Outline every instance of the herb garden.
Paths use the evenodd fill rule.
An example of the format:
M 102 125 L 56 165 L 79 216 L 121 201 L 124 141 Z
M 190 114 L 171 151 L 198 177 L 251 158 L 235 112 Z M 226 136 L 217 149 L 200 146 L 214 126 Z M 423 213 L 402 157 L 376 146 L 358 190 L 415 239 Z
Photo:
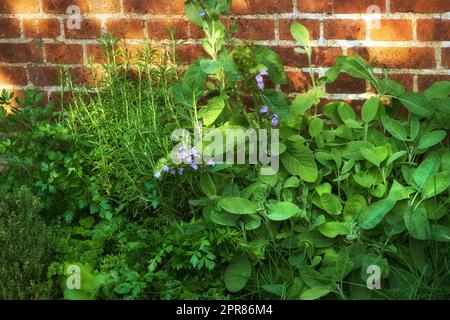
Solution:
M 308 91 L 289 96 L 279 88 L 287 82 L 286 71 L 278 55 L 267 46 L 233 40 L 234 26 L 220 19 L 230 11 L 231 0 L 185 2 L 186 17 L 203 31 L 203 56 L 183 66 L 176 53 L 176 42 L 170 50 L 161 51 L 147 43 L 132 56 L 112 34 L 101 38 L 106 62 L 92 65 L 93 84 L 80 84 L 64 69 L 60 75 L 65 97 L 61 107 L 45 102 L 42 93 L 28 89 L 22 98 L 4 90 L 0 98 L 0 248 L 0 299 L 220 299 L 229 300 L 301 299 L 450 299 L 450 153 L 448 131 L 450 127 L 450 81 L 437 81 L 421 93 L 407 91 L 403 85 L 389 77 L 389 70 L 380 76 L 370 62 L 357 55 L 341 55 L 322 76 L 313 71 L 309 29 L 295 21 L 289 28 L 297 44 L 294 52 L 310 62 Z M 269 132 L 267 149 L 272 160 L 279 159 L 279 168 L 273 171 L 267 163 L 235 163 L 213 159 L 197 162 L 208 143 L 187 146 L 172 138 L 177 129 L 194 136 L 196 131 L 225 133 L 229 129 Z M 338 81 L 341 74 L 370 83 L 371 91 L 359 110 L 345 101 L 328 99 L 323 86 Z M 224 142 L 224 154 L 248 143 L 246 136 Z M 79 287 L 73 289 L 67 284 L 74 266 L 79 272 Z

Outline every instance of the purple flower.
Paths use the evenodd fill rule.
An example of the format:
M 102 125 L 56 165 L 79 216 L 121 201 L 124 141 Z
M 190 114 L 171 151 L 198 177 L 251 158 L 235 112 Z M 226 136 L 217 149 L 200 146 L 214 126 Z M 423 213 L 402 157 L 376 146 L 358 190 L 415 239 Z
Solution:
M 268 74 L 267 70 L 262 70 L 262 72 L 261 70 L 259 74 L 262 76 L 267 76 Z
M 214 159 L 210 159 L 208 162 L 208 165 L 212 167 L 216 166 L 217 163 L 216 162 Z
M 262 108 L 261 106 L 260 113 L 263 114 L 267 114 L 269 112 L 269 108 L 267 106 L 263 106 Z
M 161 177 L 161 172 L 156 172 L 154 175 L 154 176 L 158 181 Z
M 187 152 L 183 151 L 182 151 L 178 153 L 177 157 L 182 160 L 183 159 L 185 159 L 189 157 L 189 154 Z
M 197 170 L 198 170 L 198 165 L 194 163 L 191 164 L 192 169 Z
M 277 116 L 276 118 L 275 115 L 274 115 L 271 121 L 271 123 L 273 127 L 277 127 L 279 125 L 279 121 Z
M 264 88 L 264 80 L 261 74 L 258 74 L 255 78 L 257 82 L 258 88 L 261 90 L 265 89 Z
M 201 10 L 203 11 L 200 11 L 198 15 L 199 15 L 200 18 L 204 18 L 206 14 L 205 10 Z
M 163 172 L 166 173 L 168 173 L 170 169 L 166 164 L 163 168 Z
M 195 147 L 193 148 L 189 151 L 189 153 L 190 155 L 195 158 L 196 157 L 198 157 L 198 153 Z
M 273 117 L 277 119 L 278 119 L 279 115 L 278 117 L 278 114 L 274 114 Z
M 183 168 L 179 168 L 178 170 L 178 174 L 181 175 L 185 174 L 184 173 L 184 169 Z

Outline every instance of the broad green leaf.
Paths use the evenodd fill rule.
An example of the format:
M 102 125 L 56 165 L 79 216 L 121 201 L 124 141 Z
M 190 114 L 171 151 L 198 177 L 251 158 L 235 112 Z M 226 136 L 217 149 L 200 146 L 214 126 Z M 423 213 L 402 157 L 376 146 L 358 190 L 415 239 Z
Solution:
M 314 300 L 318 299 L 327 295 L 331 292 L 331 290 L 327 288 L 314 287 L 314 288 L 309 289 L 304 292 L 300 295 L 300 299 L 303 300 Z
M 271 205 L 269 212 L 268 211 L 267 216 L 270 220 L 277 221 L 282 221 L 287 220 L 298 214 L 299 214 L 303 211 L 301 209 L 292 203 L 288 202 L 279 202 L 272 206 Z
M 415 140 L 419 133 L 421 128 L 420 125 L 420 121 L 418 118 L 418 117 L 412 115 L 411 117 L 410 124 L 410 136 L 412 140 Z
M 225 53 L 220 56 L 220 62 L 223 68 L 226 78 L 230 81 L 238 81 L 240 80 L 240 76 L 239 71 L 234 61 L 232 54 L 228 53 Z
M 291 33 L 295 40 L 299 41 L 304 47 L 308 47 L 309 45 L 309 38 L 310 40 L 308 29 L 304 26 L 298 22 L 293 22 L 291 25 Z
M 391 165 L 392 164 L 397 160 L 401 158 L 408 153 L 406 152 L 408 151 L 400 151 L 398 152 L 397 152 L 391 156 L 389 158 L 387 162 L 387 166 Z
M 431 239 L 435 241 L 450 242 L 450 228 L 445 226 L 436 224 L 432 224 L 431 227 Z
M 203 9 L 199 4 L 193 1 L 188 1 L 184 4 L 184 8 L 185 14 L 189 20 L 195 24 L 200 27 L 202 27 L 203 21 L 203 20 L 200 15 L 200 13 Z
M 284 67 L 278 55 L 272 50 L 267 47 L 256 45 L 253 51 L 254 59 L 257 63 L 261 64 L 268 68 L 268 75 L 271 80 L 276 84 L 282 85 L 287 83 L 287 77 L 285 72 Z
M 396 138 L 402 141 L 406 141 L 407 139 L 407 132 L 403 125 L 398 121 L 386 116 L 382 116 L 381 119 L 383 126 L 388 132 Z
M 433 152 L 420 163 L 420 165 L 414 170 L 413 174 L 413 178 L 420 191 L 427 180 L 439 170 L 440 164 L 440 159 L 439 155 L 435 152 Z
M 362 228 L 367 230 L 375 228 L 383 219 L 386 214 L 396 205 L 396 201 L 388 198 L 386 199 L 380 200 L 368 206 L 368 207 L 361 211 L 358 221 L 361 227 Z
M 433 131 L 426 134 L 420 139 L 418 146 L 419 149 L 426 149 L 439 143 L 443 140 L 444 140 L 447 135 L 447 132 L 443 130 L 436 130 L 438 131 Z
M 215 74 L 222 66 L 220 62 L 218 61 L 210 60 L 206 59 L 202 59 L 201 61 L 200 59 L 200 66 L 202 71 L 207 74 Z
M 223 111 L 225 107 L 225 102 L 222 97 L 218 96 L 220 97 L 215 97 L 209 100 L 208 105 L 201 108 L 199 112 L 199 117 L 201 117 L 205 126 L 209 126 L 213 124 L 221 114 Z
M 351 120 L 356 121 L 356 115 L 353 109 L 349 104 L 344 102 L 340 102 L 338 106 L 338 112 L 341 119 L 344 123 L 347 120 Z
M 271 89 L 266 89 L 263 93 L 263 98 L 264 102 L 270 109 L 273 113 L 278 114 L 279 117 L 284 120 L 288 120 L 291 118 L 290 107 L 286 97 L 279 92 L 275 90 Z
M 375 119 L 378 112 L 379 104 L 379 99 L 375 97 L 372 97 L 363 104 L 361 112 L 362 118 L 362 119 L 365 123 L 369 123 L 373 121 Z
M 412 113 L 416 114 L 423 117 L 430 117 L 433 113 L 434 109 L 429 99 L 425 95 L 418 93 L 409 92 L 401 94 L 398 98 L 403 105 Z
M 233 260 L 227 268 L 224 275 L 225 285 L 227 289 L 231 292 L 238 292 L 243 289 L 246 285 L 251 276 L 252 271 L 252 267 L 250 261 L 246 258 L 242 257 L 238 257 Z
M 375 181 L 375 177 L 369 174 L 364 173 L 364 172 L 361 171 L 353 175 L 353 178 L 357 184 L 358 184 L 365 188 L 370 188 L 374 185 Z
M 444 191 L 448 191 L 450 187 L 450 170 L 445 170 L 447 171 L 440 172 L 429 178 L 426 182 L 423 188 L 422 193 L 422 197 L 425 199 L 431 198 L 438 195 Z
M 321 225 L 318 229 L 320 233 L 326 237 L 331 238 L 335 238 L 338 236 L 345 236 L 349 234 L 350 234 L 350 229 L 348 223 L 341 222 L 337 222 L 333 221 L 334 222 L 327 222 Z
M 322 120 L 318 118 L 314 118 L 310 121 L 309 128 L 309 133 L 311 137 L 315 137 L 319 135 L 322 131 L 324 124 L 323 120 Z
M 373 149 L 365 148 L 361 148 L 361 153 L 365 159 L 373 164 L 378 167 L 379 167 L 382 162 L 386 159 L 388 155 L 388 151 L 386 147 L 382 146 L 378 146 Z
M 296 115 L 302 115 L 311 108 L 313 107 L 317 100 L 314 91 L 311 90 L 307 92 L 297 95 L 293 102 L 292 103 L 292 112 Z
M 300 180 L 297 177 L 293 176 L 289 178 L 285 181 L 283 188 L 297 188 L 299 185 Z
M 366 198 L 359 194 L 352 194 L 347 200 L 344 207 L 344 211 L 343 212 L 345 216 L 349 216 L 356 217 L 361 211 L 362 210 L 367 207 L 367 205 Z
M 337 60 L 338 65 L 340 66 L 343 71 L 356 78 L 368 80 L 373 82 L 375 78 L 373 74 L 372 68 L 365 60 L 355 54 L 354 56 L 340 57 Z
M 235 214 L 243 214 L 241 215 L 250 214 L 255 214 L 257 210 L 255 205 L 250 201 L 244 198 L 236 197 L 227 197 L 222 199 L 221 199 L 218 204 L 221 208 L 230 213 Z
M 323 208 L 326 212 L 332 215 L 337 215 L 341 214 L 342 210 L 342 206 L 339 197 L 335 195 L 328 193 L 327 193 L 320 196 L 320 201 Z
M 365 159 L 362 155 L 360 151 L 360 149 L 364 147 L 365 148 L 373 149 L 374 147 L 371 143 L 364 141 L 352 141 L 348 143 L 347 143 L 345 148 L 343 152 L 342 153 L 342 158 L 356 161 L 360 161 Z
M 206 196 L 210 198 L 216 195 L 217 193 L 215 184 L 212 177 L 211 176 L 208 172 L 202 172 L 201 176 L 200 177 L 200 187 L 202 191 Z
M 243 217 L 243 221 L 245 229 L 249 231 L 258 229 L 261 225 L 261 219 L 259 216 L 255 215 L 247 215 Z
M 439 81 L 434 83 L 431 87 L 424 91 L 424 95 L 429 99 L 444 98 L 448 97 L 450 94 L 450 81 Z
M 330 183 L 324 183 L 320 185 L 315 187 L 315 190 L 319 196 L 321 196 L 328 193 L 329 194 L 331 194 L 332 190 L 332 187 Z
M 430 225 L 427 219 L 426 210 L 422 208 L 419 208 L 413 211 L 405 211 L 404 216 L 403 215 L 405 225 L 411 236 L 416 239 L 421 240 L 426 240 L 430 238 L 431 234 L 431 230 Z
M 378 79 L 378 87 L 379 92 L 378 93 L 391 95 L 397 97 L 404 93 L 406 91 L 403 85 L 393 80 L 384 78 L 382 79 Z
M 207 77 L 206 73 L 203 72 L 200 66 L 200 61 L 198 60 L 192 64 L 186 71 L 183 78 L 183 82 L 186 86 L 192 90 L 193 94 L 195 94 L 197 99 L 201 97 L 206 83 Z
M 397 182 L 397 180 L 394 180 L 389 193 L 388 198 L 389 198 L 395 201 L 401 201 L 399 200 L 409 199 L 411 194 L 415 192 L 414 188 L 410 187 L 406 187 Z
M 300 143 L 291 143 L 288 147 L 288 151 L 284 153 L 280 156 L 282 164 L 290 174 L 299 176 L 303 180 L 307 182 L 315 182 L 318 176 L 318 169 L 313 154 L 309 148 Z
M 215 223 L 222 226 L 228 226 L 232 227 L 236 226 L 236 224 L 239 218 L 239 216 L 225 212 L 225 211 L 215 208 L 210 208 L 206 210 L 204 210 L 204 211 L 207 216 Z

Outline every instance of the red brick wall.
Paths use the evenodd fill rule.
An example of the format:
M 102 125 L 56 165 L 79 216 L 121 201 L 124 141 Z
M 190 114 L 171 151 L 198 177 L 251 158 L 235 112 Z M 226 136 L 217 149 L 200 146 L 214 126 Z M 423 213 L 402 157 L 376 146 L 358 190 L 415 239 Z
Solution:
M 241 27 L 237 34 L 239 39 L 252 40 L 272 47 L 280 54 L 288 72 L 290 81 L 285 90 L 298 91 L 305 89 L 307 62 L 305 58 L 294 53 L 292 40 L 289 33 L 290 23 L 295 20 L 302 21 L 309 29 L 315 44 L 313 62 L 319 73 L 332 66 L 337 55 L 357 53 L 374 62 L 381 74 L 384 67 L 389 67 L 393 78 L 401 82 L 409 89 L 421 91 L 437 79 L 450 79 L 450 0 L 233 0 L 233 18 Z M 200 31 L 183 17 L 183 0 L 0 0 L 0 89 L 21 90 L 27 87 L 35 86 L 50 93 L 58 88 L 58 66 L 66 65 L 83 78 L 83 66 L 88 62 L 88 56 L 98 53 L 97 40 L 103 32 L 112 31 L 126 39 L 128 44 L 136 45 L 146 36 L 159 45 L 167 43 L 166 28 L 170 26 L 175 27 L 177 37 L 188 40 L 178 49 L 182 58 L 189 60 L 201 52 L 199 45 Z M 332 96 L 338 97 L 365 92 L 366 83 L 342 76 L 339 82 L 327 87 L 327 92 Z M 80 30 L 69 30 L 66 24 L 66 10 L 71 5 L 79 5 L 84 18 Z M 376 16 L 366 14 L 371 4 L 380 7 L 381 18 L 378 29 Z

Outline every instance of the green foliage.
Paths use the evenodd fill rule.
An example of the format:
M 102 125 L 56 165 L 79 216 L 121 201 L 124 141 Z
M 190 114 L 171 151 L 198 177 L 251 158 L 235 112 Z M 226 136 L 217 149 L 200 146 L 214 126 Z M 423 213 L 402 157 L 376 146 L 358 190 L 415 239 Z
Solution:
M 48 225 L 39 215 L 41 204 L 39 199 L 33 195 L 28 188 L 22 187 L 18 191 L 0 194 L 0 300 L 32 300 L 51 299 L 57 297 L 54 284 L 47 277 L 47 269 L 55 256 L 56 236 L 58 229 Z

